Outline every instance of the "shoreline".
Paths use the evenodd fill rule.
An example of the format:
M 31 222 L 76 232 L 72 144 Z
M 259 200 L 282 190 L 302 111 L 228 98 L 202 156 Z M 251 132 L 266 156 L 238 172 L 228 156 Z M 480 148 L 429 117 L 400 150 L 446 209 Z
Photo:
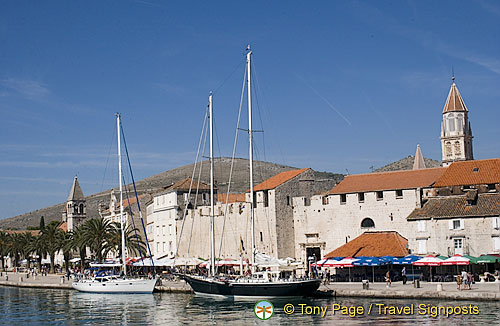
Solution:
M 458 291 L 456 288 L 456 283 L 421 283 L 421 288 L 414 288 L 411 282 L 404 286 L 401 282 L 393 283 L 392 287 L 387 288 L 384 283 L 369 283 L 370 289 L 362 289 L 362 283 L 333 283 L 326 285 L 321 285 L 319 289 L 320 293 L 319 297 L 329 297 L 333 298 L 342 297 L 349 297 L 383 299 L 443 299 L 461 301 L 500 301 L 500 283 L 476 283 L 472 290 L 466 290 Z M 9 281 L 4 274 L 0 279 L 0 286 L 28 288 L 57 289 L 74 290 L 71 285 L 72 280 L 68 281 L 63 275 L 54 275 L 31 277 L 25 280 L 25 275 L 19 274 L 8 274 Z M 189 285 L 183 281 L 162 281 L 162 285 L 155 286 L 155 292 L 192 294 L 193 292 Z

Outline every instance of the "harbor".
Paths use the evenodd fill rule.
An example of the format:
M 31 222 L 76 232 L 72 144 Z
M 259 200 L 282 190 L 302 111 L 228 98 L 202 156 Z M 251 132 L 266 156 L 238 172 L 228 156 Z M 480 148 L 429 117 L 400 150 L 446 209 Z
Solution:
M 313 301 L 316 298 L 344 298 L 351 297 L 355 298 L 398 299 L 436 299 L 478 301 L 500 301 L 500 283 L 491 282 L 477 283 L 473 285 L 471 290 L 458 290 L 455 282 L 419 282 L 418 289 L 411 281 L 404 285 L 400 282 L 393 282 L 388 288 L 384 282 L 371 283 L 355 282 L 337 282 L 339 283 L 322 284 L 316 294 L 310 297 Z M 12 273 L 7 274 L 3 271 L 0 281 L 0 286 L 46 289 L 62 289 L 73 290 L 71 285 L 72 279 L 68 280 L 64 275 L 31 276 L 26 279 L 26 274 Z M 179 280 L 174 281 L 162 280 L 155 286 L 155 292 L 164 293 L 171 293 L 194 294 L 191 288 L 185 281 Z

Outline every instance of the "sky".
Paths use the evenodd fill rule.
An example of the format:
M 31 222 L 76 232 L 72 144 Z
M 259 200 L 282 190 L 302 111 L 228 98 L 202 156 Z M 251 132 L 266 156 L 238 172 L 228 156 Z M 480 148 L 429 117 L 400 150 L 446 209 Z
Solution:
M 250 43 L 252 49 L 254 93 L 254 128 L 265 131 L 255 134 L 255 158 L 296 167 L 339 173 L 364 173 L 415 153 L 418 143 L 425 157 L 441 161 L 440 128 L 443 107 L 451 84 L 452 71 L 469 112 L 474 138 L 475 159 L 500 158 L 500 109 L 500 2 L 487 0 L 475 1 L 210 1 L 107 0 L 103 1 L 2 1 L 0 7 L 0 219 L 13 216 L 66 201 L 74 175 L 78 176 L 84 194 L 88 195 L 117 186 L 115 112 L 120 112 L 136 180 L 194 162 L 210 90 L 214 92 L 215 156 L 231 156 L 244 76 L 245 50 Z M 236 156 L 247 157 L 247 136 L 240 132 Z

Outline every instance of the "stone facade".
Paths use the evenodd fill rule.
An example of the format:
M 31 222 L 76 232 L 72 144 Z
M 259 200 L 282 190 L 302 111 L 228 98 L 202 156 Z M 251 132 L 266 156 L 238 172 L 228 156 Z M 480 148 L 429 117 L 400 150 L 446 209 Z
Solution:
M 77 176 L 75 176 L 65 207 L 62 213 L 62 222 L 67 222 L 67 231 L 73 231 L 77 227 L 83 223 L 86 217 L 86 200 L 79 184 Z

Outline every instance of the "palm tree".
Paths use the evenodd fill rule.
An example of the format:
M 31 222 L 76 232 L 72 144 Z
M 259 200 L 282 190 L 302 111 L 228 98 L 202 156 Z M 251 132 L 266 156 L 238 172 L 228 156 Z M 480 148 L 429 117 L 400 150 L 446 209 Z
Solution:
M 18 267 L 18 262 L 23 250 L 23 246 L 22 242 L 21 235 L 17 233 L 11 233 L 10 235 L 9 233 L 8 249 L 8 253 L 11 258 L 13 266 L 14 267 Z
M 42 235 L 46 245 L 47 252 L 50 256 L 50 272 L 53 273 L 55 272 L 54 266 L 55 254 L 61 249 L 59 240 L 63 231 L 59 227 L 59 222 L 53 221 L 46 226 L 42 231 Z
M 37 259 L 38 263 L 38 267 L 40 271 L 42 263 L 41 265 L 42 260 L 47 254 L 47 243 L 46 243 L 44 235 L 41 233 L 34 237 L 34 238 L 32 242 L 31 243 L 30 248 L 31 252 L 36 253 L 38 257 Z
M 85 268 L 85 261 L 87 248 L 85 240 L 84 226 L 82 225 L 77 227 L 73 230 L 73 239 L 74 249 L 78 249 L 80 257 L 81 266 L 82 270 Z
M 32 243 L 34 242 L 35 237 L 33 236 L 31 232 L 28 231 L 20 235 L 20 240 L 22 247 L 21 253 L 23 258 L 27 260 L 27 268 L 29 269 L 30 267 L 31 253 L 33 253 L 32 247 Z
M 72 251 L 77 248 L 76 247 L 73 237 L 73 232 L 69 231 L 69 232 L 61 232 L 58 240 L 59 242 L 59 246 L 63 253 L 65 264 L 65 269 L 67 273 L 69 269 L 69 261 L 71 257 L 71 255 Z
M 141 253 L 145 253 L 145 249 L 146 245 L 139 234 L 136 235 L 137 229 L 134 229 L 129 226 L 125 229 L 125 246 L 130 255 L 140 255 Z M 122 257 L 121 234 L 121 228 L 120 223 L 115 222 L 113 225 L 113 232 L 110 234 L 108 246 L 107 250 L 117 252 L 119 257 Z
M 109 243 L 109 236 L 113 231 L 113 226 L 110 221 L 101 217 L 99 218 L 94 218 L 87 221 L 82 225 L 83 231 L 83 235 L 82 244 L 88 246 L 93 253 L 95 253 L 97 261 L 101 264 L 105 255 L 106 255 Z
M 7 232 L 0 230 L 0 256 L 2 267 L 2 268 L 4 271 L 6 270 L 4 256 L 8 255 L 8 250 L 10 238 Z

